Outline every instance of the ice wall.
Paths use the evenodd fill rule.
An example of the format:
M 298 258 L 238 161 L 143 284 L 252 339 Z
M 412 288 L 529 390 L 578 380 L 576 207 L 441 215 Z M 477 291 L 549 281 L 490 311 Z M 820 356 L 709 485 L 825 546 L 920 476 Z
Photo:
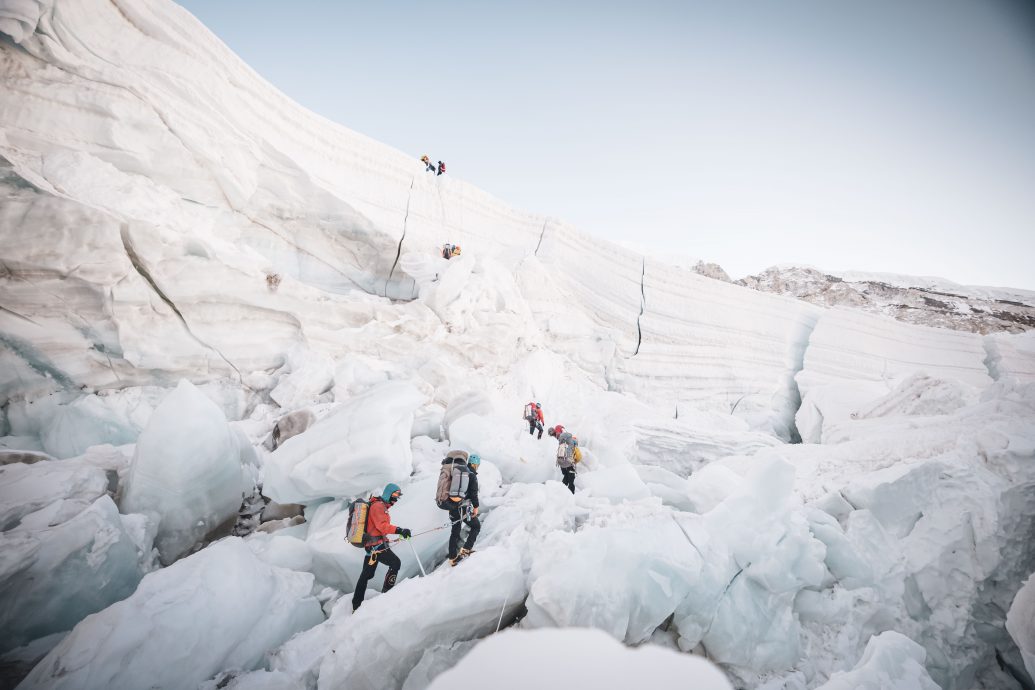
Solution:
M 398 333 L 373 321 L 421 322 L 428 313 L 388 306 L 373 295 L 411 298 L 424 289 L 399 255 L 434 257 L 441 242 L 454 241 L 481 259 L 455 280 L 453 295 L 481 291 L 484 272 L 514 274 L 510 287 L 492 287 L 514 327 L 499 329 L 498 339 L 522 355 L 542 341 L 599 386 L 639 394 L 660 409 L 690 404 L 739 413 L 756 426 L 790 439 L 797 400 L 792 379 L 817 311 L 813 307 L 700 277 L 600 240 L 555 220 L 517 210 L 452 176 L 425 175 L 415 155 L 401 153 L 307 112 L 263 81 L 185 11 L 167 2 L 85 0 L 81 3 L 11 4 L 5 28 L 19 43 L 1 45 L 0 79 L 7 95 L 0 105 L 0 156 L 7 160 L 4 246 L 13 247 L 0 323 L 4 360 L 21 375 L 0 383 L 0 397 L 82 386 L 97 388 L 167 381 L 192 371 L 193 381 L 227 376 L 244 382 L 251 372 L 275 370 L 294 346 L 303 343 L 316 355 L 370 350 Z M 489 327 L 437 287 L 426 295 L 427 302 L 455 333 L 458 325 Z M 395 352 L 417 358 L 429 326 L 402 328 L 411 338 L 393 341 Z M 22 278 L 31 275 L 63 297 L 43 305 Z M 468 364 L 480 364 L 478 348 L 464 347 L 452 354 Z M 55 241 L 37 242 L 41 226 Z

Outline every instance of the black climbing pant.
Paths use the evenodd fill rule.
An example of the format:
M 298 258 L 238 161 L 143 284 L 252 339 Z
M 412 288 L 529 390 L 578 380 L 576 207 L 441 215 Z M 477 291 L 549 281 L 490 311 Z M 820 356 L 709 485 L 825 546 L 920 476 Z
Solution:
M 451 559 L 457 557 L 462 525 L 465 523 L 462 519 L 467 509 L 459 506 L 454 506 L 449 509 L 449 518 L 452 523 L 448 549 L 448 557 Z M 464 548 L 471 550 L 473 547 L 480 531 L 480 522 L 477 516 L 469 515 L 466 521 L 469 526 L 469 532 L 464 543 Z
M 379 562 L 383 562 L 388 568 L 382 589 L 382 593 L 388 592 L 395 584 L 401 564 L 400 558 L 389 549 L 385 548 L 380 550 L 372 550 L 368 549 L 363 568 L 352 599 L 353 610 L 358 609 L 364 599 L 368 581 L 373 577 Z
M 563 467 L 562 470 L 562 481 L 570 490 L 574 495 L 575 491 L 575 483 L 576 471 L 574 467 Z
M 543 434 L 544 428 L 543 424 L 536 419 L 533 418 L 528 420 L 529 422 L 529 434 L 532 435 L 535 433 L 536 429 L 538 429 L 538 438 L 541 439 Z

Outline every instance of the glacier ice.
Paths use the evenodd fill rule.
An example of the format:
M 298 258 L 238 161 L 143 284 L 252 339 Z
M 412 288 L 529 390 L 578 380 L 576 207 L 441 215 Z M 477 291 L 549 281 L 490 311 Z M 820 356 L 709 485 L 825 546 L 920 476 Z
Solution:
M 1035 678 L 1035 577 L 1029 577 L 1014 598 L 1006 618 L 1006 628 L 1021 652 L 1022 658 L 1029 675 Z
M 109 485 L 109 480 L 105 471 L 92 465 L 74 460 L 46 461 L 29 464 L 18 462 L 0 466 L 0 530 L 5 531 L 15 526 L 27 515 L 63 499 L 74 499 L 88 505 L 105 493 Z
M 678 526 L 670 519 L 654 518 L 620 528 L 582 530 L 575 534 L 555 533 L 548 536 L 535 555 L 531 576 L 533 582 L 526 605 L 529 611 L 524 623 L 533 627 L 591 627 L 605 631 L 616 639 L 632 644 L 644 642 L 673 612 L 688 594 L 690 584 L 697 576 L 701 567 L 700 557 L 686 541 Z
M 150 424 L 169 433 L 161 451 L 183 450 L 190 437 L 155 409 L 170 382 L 187 377 L 234 425 L 209 425 L 207 452 L 224 445 L 227 474 L 232 456 L 279 501 L 305 502 L 308 522 L 246 539 L 248 567 L 350 587 L 362 553 L 341 541 L 344 503 L 394 480 L 405 486 L 395 521 L 415 529 L 445 521 L 428 497 L 441 454 L 453 445 L 483 455 L 484 521 L 478 552 L 458 570 L 442 568 L 443 530 L 411 541 L 433 574 L 420 579 L 408 544 L 397 547 L 408 578 L 384 598 L 374 590 L 355 619 L 337 602 L 330 621 L 288 644 L 229 631 L 247 642 L 250 661 L 272 650 L 277 669 L 242 673 L 238 656 L 211 654 L 197 682 L 300 685 L 373 684 L 352 654 L 378 659 L 390 684 L 424 685 L 522 605 L 530 612 L 517 626 L 587 623 L 623 640 L 646 640 L 710 654 L 744 687 L 812 688 L 857 666 L 872 635 L 884 633 L 854 677 L 884 673 L 888 684 L 920 681 L 919 666 L 944 688 L 997 687 L 993 649 L 1007 642 L 1002 618 L 1031 568 L 1035 397 L 1031 336 L 981 336 L 906 325 L 841 309 L 831 310 L 705 278 L 659 258 L 605 242 L 560 221 L 520 211 L 456 178 L 425 176 L 412 157 L 312 115 L 269 86 L 183 10 L 170 3 L 0 1 L 0 29 L 15 41 L 0 42 L 0 208 L 5 270 L 0 277 L 0 447 L 77 455 L 95 442 L 125 443 Z M 131 496 L 150 471 L 155 495 L 136 510 L 161 509 L 166 530 L 212 502 L 233 519 L 228 477 L 204 480 L 193 463 L 179 495 L 163 479 L 186 464 L 150 463 L 146 430 L 129 473 L 115 449 L 93 447 L 70 466 L 33 454 L 47 482 L 1 504 L 6 526 L 0 571 L 13 577 L 42 550 L 40 535 L 54 533 L 103 497 L 96 466 Z M 558 483 L 552 442 L 524 434 L 518 410 L 531 396 L 544 402 L 548 418 L 577 432 L 588 450 L 575 497 Z M 155 521 L 109 510 L 127 536 L 124 563 L 145 572 Z M 303 409 L 322 419 L 271 454 L 251 451 L 288 409 Z M 153 616 L 181 636 L 209 591 L 180 588 L 173 565 L 161 587 L 188 603 Z M 438 600 L 485 588 L 476 611 L 442 611 Z M 649 573 L 639 592 L 621 589 L 636 568 L 608 552 L 640 559 Z M 464 258 L 451 263 L 435 258 L 444 235 L 464 245 Z M 131 655 L 138 671 L 163 653 L 144 646 Z M 176 529 L 189 549 L 200 537 L 184 524 Z M 906 636 L 924 651 L 896 642 L 890 630 Z M 596 645 L 585 657 L 613 656 Z
M 409 475 L 411 467 L 410 434 L 416 408 L 423 402 L 423 395 L 413 386 L 407 383 L 387 382 L 339 406 L 302 434 L 289 439 L 268 458 L 265 466 L 264 493 L 280 503 L 304 503 L 323 498 L 354 496 L 390 481 L 398 481 Z
M 262 564 L 239 538 L 230 537 L 145 577 L 130 597 L 82 620 L 27 677 L 20 687 L 78 690 L 145 687 L 194 688 L 223 669 L 253 670 L 261 663 L 264 653 L 299 632 L 319 623 L 323 618 L 319 603 L 311 596 L 312 576 Z
M 91 502 L 80 499 L 58 499 L 41 510 L 23 517 L 21 524 L 0 534 L 0 597 L 5 603 L 0 614 L 0 625 L 5 631 L 0 653 L 45 636 L 70 629 L 86 616 L 128 596 L 134 591 L 143 574 L 138 546 L 130 535 L 112 500 L 105 494 Z
M 455 570 L 447 566 L 423 578 L 402 580 L 388 596 L 370 597 L 354 615 L 349 605 L 338 606 L 326 622 L 293 639 L 274 657 L 273 668 L 300 676 L 318 667 L 319 688 L 349 687 L 359 690 L 401 686 L 428 647 L 477 638 L 493 631 L 501 615 L 510 616 L 521 606 L 526 590 L 518 552 L 504 547 L 492 547 L 478 552 Z
M 240 450 L 237 437 L 228 425 L 222 411 L 193 385 L 183 380 L 159 405 L 139 438 L 121 502 L 123 511 L 155 515 L 158 526 L 156 544 L 164 564 L 169 564 L 188 551 L 208 534 L 236 516 L 242 500 L 243 482 Z
M 931 678 L 923 666 L 926 656 L 924 649 L 904 635 L 889 630 L 874 637 L 868 642 L 865 652 L 856 667 L 850 671 L 835 674 L 828 682 L 820 686 L 817 690 L 939 690 L 939 686 Z

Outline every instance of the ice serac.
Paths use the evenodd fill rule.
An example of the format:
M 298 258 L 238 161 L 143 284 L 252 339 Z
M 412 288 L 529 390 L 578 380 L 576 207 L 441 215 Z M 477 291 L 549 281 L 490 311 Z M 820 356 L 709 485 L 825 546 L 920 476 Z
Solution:
M 987 354 L 984 339 L 979 335 L 899 322 L 888 317 L 852 311 L 846 308 L 836 308 L 823 313 L 812 332 L 801 370 L 795 377 L 802 397 L 801 407 L 796 416 L 799 431 L 806 442 L 821 442 L 826 425 L 844 421 L 878 398 L 889 393 L 909 378 L 921 375 L 933 380 L 947 380 L 960 387 L 981 391 L 992 382 L 986 362 Z
M 5 603 L 0 612 L 0 626 L 4 631 L 0 645 L 0 653 L 45 636 L 70 629 L 86 616 L 130 595 L 143 575 L 137 545 L 129 534 L 112 500 L 104 495 L 83 506 L 80 501 L 61 499 L 34 513 L 24 516 L 19 526 L 0 534 L 0 598 Z
M 446 690 L 451 688 L 489 686 L 503 690 L 523 690 L 534 687 L 555 687 L 572 683 L 589 687 L 609 688 L 628 687 L 686 687 L 698 690 L 730 690 L 731 686 L 723 673 L 706 659 L 653 646 L 625 647 L 599 631 L 588 629 L 561 630 L 509 630 L 480 642 L 458 664 L 435 679 L 428 690 Z
M 687 544 L 678 526 L 670 520 L 659 524 L 651 520 L 621 529 L 585 529 L 576 534 L 554 533 L 543 544 L 532 569 L 533 584 L 526 605 L 528 609 L 526 624 L 535 627 L 591 627 L 605 631 L 617 640 L 636 645 L 647 640 L 688 594 L 691 583 L 701 568 L 700 558 Z
M 223 669 L 253 670 L 259 665 L 265 652 L 323 619 L 319 604 L 310 594 L 313 576 L 266 565 L 238 538 L 228 538 L 176 563 L 147 575 L 129 598 L 83 620 L 27 677 L 19 688 L 61 690 L 162 687 L 167 689 L 194 688 Z
M 817 690 L 939 690 L 939 686 L 930 677 L 924 667 L 926 656 L 924 648 L 903 635 L 890 630 L 874 637 L 868 642 L 864 655 L 855 668 L 851 671 L 834 674 L 828 682 L 820 686 Z
M 424 402 L 424 397 L 412 384 L 389 382 L 376 387 L 338 407 L 303 433 L 290 439 L 277 449 L 267 461 L 264 488 L 265 494 L 280 503 L 304 503 L 322 498 L 355 496 L 391 481 L 400 481 L 409 475 L 411 468 L 410 433 L 416 408 Z
M 1014 377 L 1025 383 L 1035 382 L 1035 330 L 1020 334 L 995 334 L 987 336 L 984 341 L 987 354 L 986 363 L 993 378 Z
M 1028 578 L 1015 597 L 1006 617 L 1006 628 L 1020 651 L 1024 664 L 1029 675 L 1035 679 L 1035 575 Z
M 685 536 L 685 549 L 696 554 L 699 564 L 697 575 L 689 581 L 688 593 L 675 611 L 674 623 L 680 635 L 679 646 L 687 651 L 702 643 L 712 659 L 728 665 L 761 671 L 791 668 L 801 655 L 801 627 L 792 609 L 797 591 L 820 585 L 824 577 L 825 546 L 813 536 L 803 515 L 796 510 L 793 496 L 794 468 L 779 459 L 754 459 L 749 480 L 704 516 L 676 518 Z
M 239 442 L 220 408 L 188 381 L 181 381 L 157 408 L 139 438 L 121 504 L 123 511 L 153 514 L 158 524 L 156 544 L 164 564 L 171 563 L 216 529 L 235 518 L 242 501 L 243 480 Z

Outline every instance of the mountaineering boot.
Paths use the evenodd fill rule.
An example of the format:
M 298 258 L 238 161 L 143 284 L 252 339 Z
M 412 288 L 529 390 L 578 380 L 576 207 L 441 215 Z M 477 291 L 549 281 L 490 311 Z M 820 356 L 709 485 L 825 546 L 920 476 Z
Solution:
M 458 563 L 470 556 L 473 551 L 473 549 L 461 548 L 456 558 L 450 560 L 451 565 L 455 567 Z

